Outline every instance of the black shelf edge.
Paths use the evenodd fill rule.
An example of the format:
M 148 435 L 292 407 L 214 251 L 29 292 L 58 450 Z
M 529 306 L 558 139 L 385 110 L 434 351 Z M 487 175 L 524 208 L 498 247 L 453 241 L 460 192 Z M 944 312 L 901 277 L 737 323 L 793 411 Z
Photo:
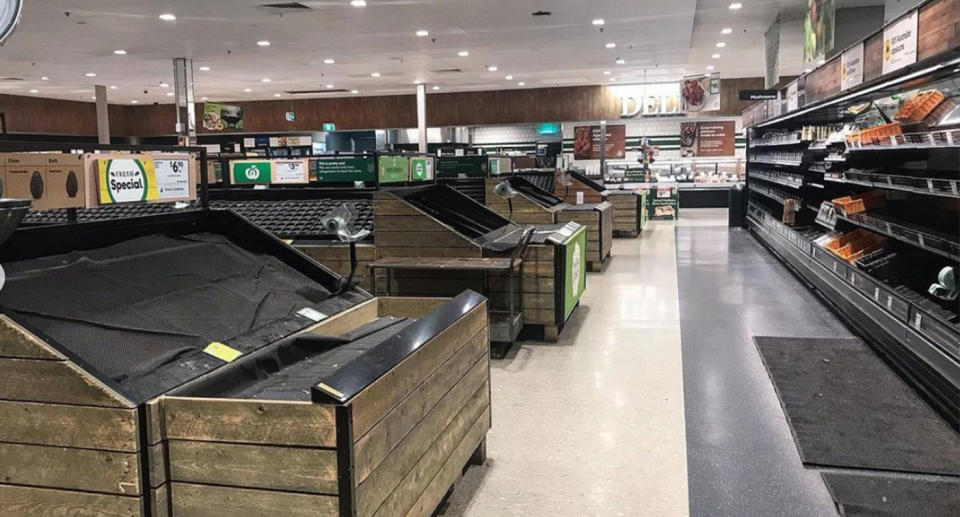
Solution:
M 839 178 L 825 176 L 825 181 L 899 191 L 951 198 L 960 199 L 960 179 L 953 180 L 949 179 L 879 173 L 857 172 L 848 170 L 841 173 L 843 177 Z M 927 187 L 914 186 L 906 183 L 912 183 L 916 184 L 925 183 Z M 939 191 L 936 186 L 942 187 Z

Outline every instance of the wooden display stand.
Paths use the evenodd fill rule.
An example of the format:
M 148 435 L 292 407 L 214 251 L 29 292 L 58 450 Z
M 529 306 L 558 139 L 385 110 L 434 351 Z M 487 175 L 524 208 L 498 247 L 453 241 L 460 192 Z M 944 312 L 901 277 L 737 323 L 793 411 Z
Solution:
M 400 257 L 463 258 L 494 256 L 508 257 L 510 252 L 498 254 L 486 251 L 471 239 L 412 205 L 394 192 L 382 191 L 374 194 L 375 255 L 377 260 Z M 557 277 L 561 259 L 557 254 L 558 246 L 551 243 L 535 244 L 528 246 L 522 265 L 522 301 L 524 325 L 542 333 L 545 341 L 556 341 L 565 322 L 562 299 L 565 279 Z M 491 275 L 489 286 L 482 286 L 482 275 L 460 272 L 435 272 L 403 271 L 391 276 L 392 292 L 412 296 L 441 296 L 466 288 L 484 290 L 495 308 L 507 305 L 509 288 L 509 277 L 505 275 Z M 377 294 L 385 293 L 387 288 L 387 275 L 380 269 L 376 277 Z M 451 195 L 461 195 L 465 203 L 474 201 L 451 190 Z
M 351 267 L 349 245 L 338 243 L 312 243 L 293 240 L 292 246 L 344 277 L 348 275 Z M 358 243 L 356 247 L 358 264 L 355 273 L 353 282 L 365 290 L 369 290 L 373 287 L 369 272 L 369 265 L 375 260 L 374 244 Z
M 177 394 L 183 387 L 138 407 L 53 347 L 0 314 L 0 470 L 0 515 L 47 515 L 262 516 L 280 511 L 289 516 L 392 515 L 430 516 L 470 460 L 483 462 L 485 433 L 490 427 L 489 342 L 485 302 L 475 293 L 454 299 L 374 298 L 303 331 L 338 336 L 383 316 L 418 318 L 433 335 L 412 350 L 393 350 L 384 342 L 371 351 L 397 360 L 366 385 L 346 365 L 314 388 L 313 402 L 226 398 Z M 241 369 L 259 359 L 253 353 L 230 367 Z
M 647 218 L 647 210 L 646 191 L 640 190 L 611 190 L 607 199 L 614 207 L 613 238 L 637 238 L 644 228 Z

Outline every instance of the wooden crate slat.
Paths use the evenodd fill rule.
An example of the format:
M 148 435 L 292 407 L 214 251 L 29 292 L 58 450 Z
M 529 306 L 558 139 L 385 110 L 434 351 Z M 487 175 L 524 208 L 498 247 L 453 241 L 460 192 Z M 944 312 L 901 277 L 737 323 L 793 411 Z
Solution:
M 28 331 L 5 315 L 0 314 L 0 357 L 60 360 L 66 360 L 65 356 Z
M 0 442 L 5 442 L 92 449 L 121 452 L 135 452 L 139 451 L 136 412 L 132 409 L 122 409 L 0 400 Z
M 140 517 L 142 513 L 141 509 L 143 502 L 139 497 L 98 494 L 55 489 L 18 486 L 0 484 L 0 517 L 50 517 L 59 516 L 82 517 Z
M 267 489 L 336 495 L 338 490 L 337 479 L 337 454 L 336 450 L 280 446 L 171 440 L 168 444 L 170 477 L 173 482 L 187 482 L 197 484 L 212 484 L 248 488 Z
M 255 400 L 231 399 L 211 399 L 164 397 L 163 402 L 166 418 L 166 435 L 167 439 L 224 442 L 249 443 L 269 443 L 279 445 L 327 447 L 336 447 L 335 413 L 333 407 L 308 403 L 279 401 L 264 402 Z
M 284 517 L 302 517 L 335 516 L 339 515 L 339 502 L 337 497 L 333 496 L 215 486 L 180 483 L 172 483 L 170 488 L 173 504 L 173 517 L 260 517 L 280 515 Z
M 378 297 L 379 313 L 380 316 L 388 316 L 412 318 L 419 318 L 431 312 L 451 299 L 442 297 Z
M 0 359 L 0 399 L 24 401 L 47 402 L 105 407 L 133 407 L 132 403 L 69 361 L 60 361 L 25 359 Z
M 128 453 L 21 444 L 0 443 L 0 479 L 11 484 L 125 495 L 141 495 L 139 460 L 137 453 Z

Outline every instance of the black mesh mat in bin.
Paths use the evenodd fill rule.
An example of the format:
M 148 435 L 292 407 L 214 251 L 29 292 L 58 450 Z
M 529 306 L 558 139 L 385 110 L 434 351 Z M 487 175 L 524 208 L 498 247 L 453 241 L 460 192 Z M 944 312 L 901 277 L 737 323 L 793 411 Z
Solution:
M 332 314 L 361 301 L 354 292 L 333 299 L 325 288 L 274 257 L 249 252 L 223 236 L 203 233 L 178 236 L 150 235 L 91 250 L 3 264 L 8 278 L 0 297 L 4 311 L 53 340 L 103 376 L 115 381 L 131 399 L 159 394 L 222 363 L 201 351 L 211 342 L 222 342 L 247 352 L 310 323 L 295 313 L 308 306 Z

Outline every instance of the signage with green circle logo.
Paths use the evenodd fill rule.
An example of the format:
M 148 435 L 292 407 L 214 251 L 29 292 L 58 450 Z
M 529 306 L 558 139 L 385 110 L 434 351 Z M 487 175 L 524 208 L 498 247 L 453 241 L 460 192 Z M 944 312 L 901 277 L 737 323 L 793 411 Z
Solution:
M 98 198 L 101 204 L 126 203 L 153 200 L 158 199 L 158 191 L 153 160 L 147 159 L 100 159 L 98 163 Z
M 268 161 L 236 161 L 231 164 L 232 171 L 231 178 L 233 184 L 257 184 L 270 183 L 272 176 L 272 162 Z
M 434 162 L 433 158 L 411 158 L 410 163 L 410 173 L 411 181 L 428 181 L 434 179 Z

